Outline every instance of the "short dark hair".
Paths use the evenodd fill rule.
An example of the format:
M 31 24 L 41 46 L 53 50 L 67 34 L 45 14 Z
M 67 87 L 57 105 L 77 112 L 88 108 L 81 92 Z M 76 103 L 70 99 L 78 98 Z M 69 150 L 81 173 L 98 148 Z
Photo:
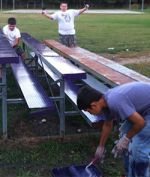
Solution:
M 85 110 L 91 107 L 91 103 L 99 100 L 103 95 L 103 94 L 96 90 L 91 87 L 90 87 L 86 85 L 79 89 L 77 97 L 77 105 L 80 110 Z
M 60 4 L 60 5 L 64 4 L 68 4 L 67 5 L 69 4 L 65 1 L 62 1 Z
M 9 19 L 8 17 L 8 24 L 12 25 L 16 25 L 16 19 L 14 17 L 10 17 Z

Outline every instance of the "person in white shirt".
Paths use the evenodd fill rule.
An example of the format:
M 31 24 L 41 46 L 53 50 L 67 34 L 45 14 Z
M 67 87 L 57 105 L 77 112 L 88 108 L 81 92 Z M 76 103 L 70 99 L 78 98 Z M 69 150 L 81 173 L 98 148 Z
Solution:
M 8 24 L 3 27 L 3 34 L 5 35 L 9 42 L 11 46 L 15 49 L 16 53 L 24 59 L 25 59 L 25 55 L 23 50 L 22 49 L 19 45 L 20 40 L 21 36 L 20 31 L 16 26 L 16 19 L 12 17 L 8 18 Z
M 60 11 L 58 11 L 50 15 L 45 11 L 47 10 L 43 10 L 42 13 L 44 16 L 52 20 L 56 20 L 58 21 L 58 25 L 59 39 L 61 43 L 69 47 L 75 47 L 76 45 L 76 39 L 75 32 L 74 21 L 75 17 L 81 14 L 89 8 L 89 6 L 87 3 L 84 8 L 78 10 L 70 9 L 68 11 L 68 4 L 66 2 L 62 2 L 60 5 Z

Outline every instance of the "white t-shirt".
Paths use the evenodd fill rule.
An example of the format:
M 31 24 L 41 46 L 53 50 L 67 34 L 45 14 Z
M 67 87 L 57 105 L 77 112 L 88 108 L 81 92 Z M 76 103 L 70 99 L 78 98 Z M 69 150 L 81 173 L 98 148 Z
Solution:
M 57 20 L 58 22 L 58 30 L 59 34 L 66 35 L 74 35 L 75 33 L 74 22 L 74 18 L 80 14 L 80 11 L 78 10 L 68 10 L 64 12 L 60 11 L 56 12 L 50 16 L 54 19 L 52 20 Z
M 10 30 L 8 26 L 9 25 L 7 25 L 3 27 L 3 32 L 7 38 L 9 42 L 11 45 L 11 46 L 15 46 L 14 45 L 16 39 L 21 37 L 21 35 L 19 30 L 16 26 L 13 31 Z

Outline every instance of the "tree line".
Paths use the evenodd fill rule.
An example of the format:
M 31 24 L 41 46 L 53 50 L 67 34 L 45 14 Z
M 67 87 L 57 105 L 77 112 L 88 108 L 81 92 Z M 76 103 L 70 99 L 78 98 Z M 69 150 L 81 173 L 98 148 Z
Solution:
M 42 8 L 40 7 L 44 6 L 48 8 L 58 8 L 59 4 L 64 1 L 68 3 L 70 7 L 74 8 L 78 8 L 82 6 L 87 3 L 90 4 L 91 8 L 111 8 L 109 7 L 116 8 L 123 8 L 129 5 L 129 0 L 1 0 L 3 1 L 3 6 L 7 8 L 13 7 L 12 6 L 14 1 L 15 1 L 15 7 L 18 8 Z M 142 2 L 142 0 L 131 0 L 132 2 L 132 4 L 141 4 Z M 148 0 L 144 0 L 145 4 L 150 4 L 150 1 Z

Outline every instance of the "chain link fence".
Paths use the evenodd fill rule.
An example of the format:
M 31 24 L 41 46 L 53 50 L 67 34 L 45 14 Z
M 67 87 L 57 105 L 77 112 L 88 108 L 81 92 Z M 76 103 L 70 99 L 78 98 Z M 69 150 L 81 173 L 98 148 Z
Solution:
M 137 10 L 142 8 L 142 1 L 144 6 L 143 8 L 147 8 L 150 7 L 150 3 L 149 0 L 69 0 L 64 2 L 68 2 L 70 8 L 80 8 L 85 5 L 83 4 L 89 3 L 91 9 L 130 9 Z M 44 7 L 48 9 L 58 9 L 59 7 L 60 2 L 62 2 L 62 0 L 0 0 L 1 4 L 1 10 L 16 9 L 40 9 Z

